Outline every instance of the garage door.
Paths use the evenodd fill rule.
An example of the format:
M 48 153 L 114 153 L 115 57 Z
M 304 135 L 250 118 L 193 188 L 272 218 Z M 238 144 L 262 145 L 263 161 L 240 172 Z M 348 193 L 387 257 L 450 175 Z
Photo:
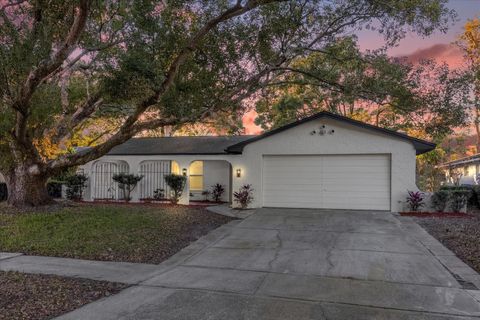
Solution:
M 357 209 L 390 210 L 390 157 L 386 155 L 325 155 L 321 156 L 313 155 L 311 156 L 265 156 L 263 163 L 263 203 L 265 207 L 321 208 L 338 209 Z

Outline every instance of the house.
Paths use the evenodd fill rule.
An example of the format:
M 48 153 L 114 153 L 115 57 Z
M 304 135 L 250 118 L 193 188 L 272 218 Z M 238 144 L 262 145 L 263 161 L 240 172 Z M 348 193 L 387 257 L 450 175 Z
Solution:
M 479 184 L 479 180 L 477 176 L 480 174 L 480 153 L 474 155 L 447 162 L 440 165 L 437 167 L 444 169 L 446 181 L 451 184 L 470 185 L 474 185 Z
M 408 136 L 403 133 L 388 130 L 327 112 L 322 112 L 257 136 L 229 136 L 144 138 L 134 138 L 114 148 L 104 157 L 85 165 L 81 168 L 89 177 L 89 185 L 85 194 L 87 200 L 119 198 L 118 189 L 111 178 L 114 173 L 127 172 L 144 175 L 143 179 L 132 195 L 132 201 L 152 198 L 156 189 L 167 189 L 163 177 L 170 172 L 187 175 L 187 183 L 180 203 L 187 204 L 192 200 L 201 199 L 201 192 L 216 183 L 222 184 L 226 190 L 223 201 L 232 201 L 232 193 L 245 184 L 251 184 L 254 190 L 254 200 L 250 207 L 283 207 L 304 208 L 359 209 L 398 211 L 402 209 L 408 190 L 417 190 L 415 179 L 416 156 L 434 149 L 436 144 Z

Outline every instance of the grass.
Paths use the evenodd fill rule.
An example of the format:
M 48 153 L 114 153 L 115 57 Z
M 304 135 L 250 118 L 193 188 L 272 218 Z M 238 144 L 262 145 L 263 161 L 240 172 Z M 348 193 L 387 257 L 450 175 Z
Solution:
M 231 220 L 229 218 L 211 213 L 201 208 L 174 206 L 159 207 L 140 205 L 96 205 L 92 204 L 61 208 L 53 211 L 27 212 L 11 214 L 5 208 L 0 215 L 0 251 L 15 252 L 22 252 L 27 254 L 66 257 L 110 261 L 120 261 L 154 263 L 159 263 L 190 243 L 211 230 Z

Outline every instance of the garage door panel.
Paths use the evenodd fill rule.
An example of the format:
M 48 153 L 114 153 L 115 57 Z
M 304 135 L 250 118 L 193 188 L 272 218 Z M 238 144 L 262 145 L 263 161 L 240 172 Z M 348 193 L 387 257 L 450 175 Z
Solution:
M 265 156 L 263 170 L 263 198 L 264 206 L 279 207 L 349 209 L 363 209 L 390 210 L 390 157 L 386 155 L 313 155 L 311 156 Z

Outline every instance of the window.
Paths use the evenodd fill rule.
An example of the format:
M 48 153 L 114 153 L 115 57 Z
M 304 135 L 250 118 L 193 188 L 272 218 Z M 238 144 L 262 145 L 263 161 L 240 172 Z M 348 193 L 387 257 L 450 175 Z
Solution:
M 203 191 L 203 161 L 195 161 L 191 163 L 190 168 L 190 190 L 195 191 Z
M 171 164 L 171 173 L 179 175 L 180 174 L 180 169 L 179 165 L 176 161 L 172 161 Z

